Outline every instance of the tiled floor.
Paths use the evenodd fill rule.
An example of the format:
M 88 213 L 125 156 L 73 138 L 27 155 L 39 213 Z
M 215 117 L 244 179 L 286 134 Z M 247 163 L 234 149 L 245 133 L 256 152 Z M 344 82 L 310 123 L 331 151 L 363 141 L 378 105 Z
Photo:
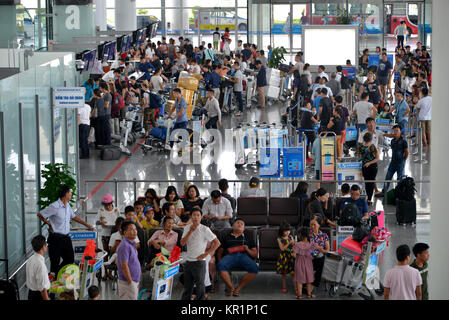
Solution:
M 137 196 L 143 195 L 146 189 L 151 186 L 155 188 L 159 195 L 164 195 L 167 185 L 175 185 L 180 193 L 184 181 L 212 180 L 216 181 L 223 177 L 229 180 L 249 179 L 252 175 L 258 175 L 258 169 L 250 167 L 236 170 L 234 164 L 234 155 L 224 152 L 219 155 L 219 160 L 217 164 L 210 164 L 210 159 L 206 159 L 199 165 L 174 165 L 165 154 L 155 151 L 144 155 L 141 150 L 137 150 L 128 160 L 118 167 L 119 161 L 101 161 L 98 157 L 98 151 L 92 150 L 92 157 L 87 160 L 81 160 L 81 196 L 92 192 L 99 182 L 89 182 L 85 185 L 85 181 L 96 180 L 102 180 L 110 174 L 109 182 L 100 187 L 87 203 L 87 212 L 96 212 L 100 205 L 101 198 L 106 192 L 115 195 L 114 179 L 121 180 L 129 180 L 133 179 L 151 181 L 151 183 L 136 183 Z M 383 206 L 379 198 L 374 205 L 377 210 L 386 210 L 386 224 L 393 236 L 390 240 L 390 245 L 385 251 L 379 266 L 381 279 L 387 270 L 395 266 L 395 248 L 401 244 L 407 244 L 412 247 L 415 242 L 429 242 L 430 214 L 430 183 L 423 184 L 417 183 L 417 199 L 418 219 L 416 227 L 409 226 L 403 227 L 395 224 L 395 206 Z M 211 295 L 212 299 L 293 299 L 291 280 L 288 282 L 289 294 L 281 294 L 281 277 L 273 272 L 261 272 L 242 292 L 240 297 L 227 298 L 224 294 L 224 286 L 221 281 L 218 291 Z M 280 114 L 286 109 L 281 105 L 277 103 L 264 110 L 253 108 L 240 118 L 228 116 L 223 117 L 223 128 L 233 128 L 239 122 L 253 121 L 280 122 Z M 405 172 L 416 180 L 430 180 L 430 164 L 414 163 L 412 154 L 406 164 Z M 122 211 L 126 205 L 132 205 L 134 198 L 134 185 L 131 181 L 127 183 L 118 183 L 117 200 L 118 206 Z M 117 292 L 111 288 L 111 280 L 102 283 L 102 299 L 118 299 Z M 196 184 L 199 188 L 202 196 L 206 196 L 209 191 L 217 187 L 216 183 L 205 182 Z M 291 184 L 289 183 L 272 189 L 272 192 L 286 197 L 291 191 Z M 388 162 L 382 155 L 377 179 L 384 179 Z M 230 194 L 238 195 L 241 187 L 239 183 L 231 183 Z M 330 298 L 324 290 L 320 288 L 317 292 L 317 299 L 326 299 Z M 182 289 L 175 285 L 173 299 L 179 299 Z M 91 222 L 95 215 L 88 215 Z M 361 299 L 354 295 L 351 299 Z M 154 182 L 159 180 L 172 182 Z M 341 300 L 349 297 L 340 297 Z M 112 170 L 116 171 L 110 176 Z M 416 149 L 411 149 L 411 154 Z

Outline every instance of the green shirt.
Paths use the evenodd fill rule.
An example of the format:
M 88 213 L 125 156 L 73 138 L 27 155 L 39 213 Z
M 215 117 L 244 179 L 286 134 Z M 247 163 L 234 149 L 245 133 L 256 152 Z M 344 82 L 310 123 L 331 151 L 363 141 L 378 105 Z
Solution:
M 424 262 L 422 267 L 420 267 L 416 264 L 416 260 L 414 260 L 412 264 L 410 266 L 416 269 L 420 272 L 422 279 L 422 300 L 429 300 L 428 295 L 428 286 L 427 282 L 428 278 L 428 263 L 426 262 Z

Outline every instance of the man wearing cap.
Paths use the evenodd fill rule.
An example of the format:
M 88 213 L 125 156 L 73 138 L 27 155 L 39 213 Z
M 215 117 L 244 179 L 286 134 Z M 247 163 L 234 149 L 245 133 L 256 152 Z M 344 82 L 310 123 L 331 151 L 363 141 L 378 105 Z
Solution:
M 91 231 L 95 231 L 94 227 L 77 217 L 70 206 L 69 202 L 72 196 L 72 189 L 65 185 L 63 185 L 59 188 L 58 195 L 59 199 L 51 204 L 40 212 L 36 213 L 39 219 L 49 226 L 49 236 L 47 241 L 49 245 L 50 271 L 57 274 L 61 267 L 74 262 L 74 253 L 71 239 L 69 235 L 70 229 L 70 221 L 73 220 L 87 227 Z M 61 258 L 63 259 L 61 263 Z
M 241 197 L 266 197 L 266 194 L 264 190 L 259 188 L 260 184 L 260 180 L 256 177 L 252 177 L 250 180 L 249 185 L 249 189 L 245 189 L 241 191 L 240 196 Z

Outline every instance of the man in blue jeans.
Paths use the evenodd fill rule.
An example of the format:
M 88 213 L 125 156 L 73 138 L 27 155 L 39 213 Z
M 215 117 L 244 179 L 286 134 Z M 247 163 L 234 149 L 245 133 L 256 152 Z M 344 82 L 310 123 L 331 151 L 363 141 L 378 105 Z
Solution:
M 391 180 L 396 172 L 398 181 L 403 175 L 405 164 L 408 157 L 408 146 L 407 142 L 402 135 L 401 130 L 402 129 L 400 125 L 395 125 L 393 128 L 394 140 L 393 138 L 391 142 L 392 154 L 392 158 L 388 168 L 385 180 Z M 382 191 L 382 195 L 386 196 L 385 195 L 388 190 L 390 184 L 388 181 L 384 186 Z
M 257 256 L 258 250 L 255 242 L 252 238 L 246 237 L 244 233 L 245 227 L 245 223 L 241 218 L 237 218 L 232 225 L 233 231 L 225 235 L 221 241 L 222 245 L 217 252 L 217 260 L 219 261 L 217 265 L 217 270 L 228 288 L 227 295 L 239 296 L 242 289 L 255 278 L 259 270 L 257 265 L 254 260 Z M 229 270 L 236 268 L 242 268 L 248 272 L 242 279 L 239 285 L 235 289 L 232 283 Z
M 187 104 L 186 100 L 182 97 L 182 93 L 180 89 L 179 88 L 175 88 L 174 90 L 173 88 L 173 95 L 175 99 L 175 103 L 171 110 L 169 111 L 168 116 L 170 117 L 172 113 L 176 110 L 176 114 L 174 120 L 174 125 L 172 131 L 176 130 L 177 129 L 186 129 L 187 127 L 188 122 L 187 113 Z M 171 141 L 169 146 L 173 147 L 174 142 L 172 141 Z
M 402 130 L 402 133 L 405 137 L 405 129 L 407 128 L 408 122 L 408 116 L 410 112 L 410 109 L 408 104 L 404 98 L 404 93 L 400 91 L 399 91 L 395 93 L 396 101 L 396 102 L 392 108 L 391 107 L 390 113 L 394 111 L 395 109 L 397 112 L 397 123 L 401 126 Z

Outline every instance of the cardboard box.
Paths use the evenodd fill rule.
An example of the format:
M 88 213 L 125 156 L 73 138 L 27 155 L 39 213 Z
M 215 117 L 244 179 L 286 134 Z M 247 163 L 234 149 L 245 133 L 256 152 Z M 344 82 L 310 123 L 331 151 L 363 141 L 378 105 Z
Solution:
M 178 83 L 178 88 L 182 88 L 195 91 L 196 90 L 198 90 L 199 82 L 199 80 L 194 77 L 182 77 L 184 78 L 179 78 Z
M 279 97 L 280 92 L 280 88 L 279 87 L 271 86 L 266 86 L 264 90 L 264 93 L 267 98 L 276 99 L 280 98 Z

